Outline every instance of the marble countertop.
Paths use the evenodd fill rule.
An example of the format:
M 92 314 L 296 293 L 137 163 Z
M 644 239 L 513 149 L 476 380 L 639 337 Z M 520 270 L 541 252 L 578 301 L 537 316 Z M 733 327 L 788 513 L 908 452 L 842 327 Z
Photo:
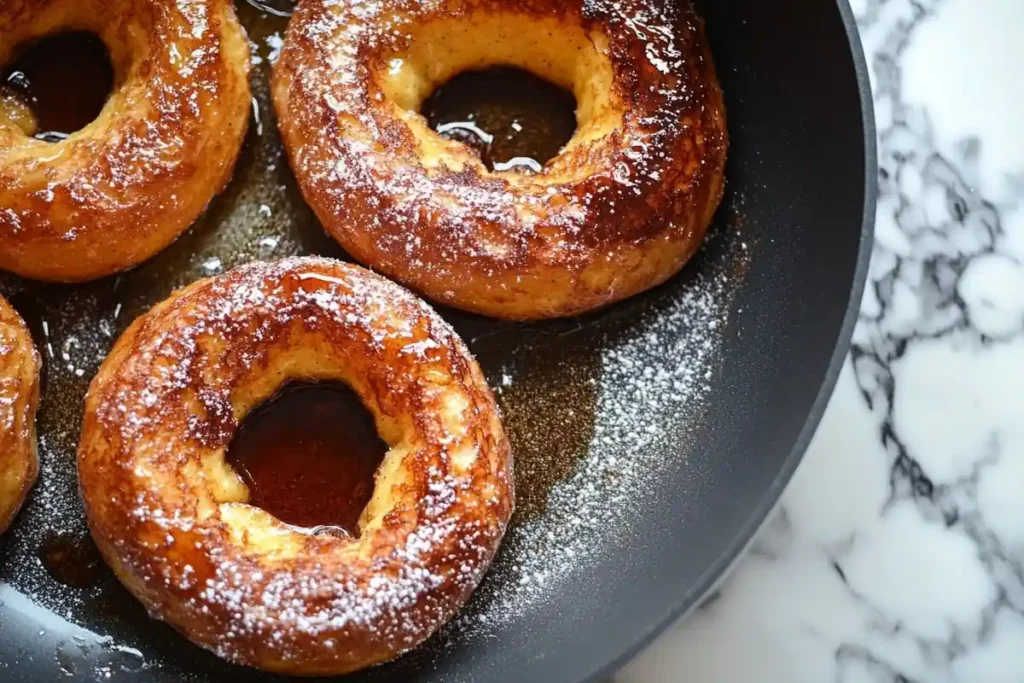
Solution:
M 1024 681 L 1024 356 L 1024 46 L 1024 3 L 1020 0 L 860 0 L 853 3 L 872 76 L 880 152 L 880 199 L 870 279 L 853 345 L 837 389 L 815 439 L 777 511 L 719 592 L 687 619 L 673 627 L 615 678 L 616 683 L 821 683 L 995 683 Z

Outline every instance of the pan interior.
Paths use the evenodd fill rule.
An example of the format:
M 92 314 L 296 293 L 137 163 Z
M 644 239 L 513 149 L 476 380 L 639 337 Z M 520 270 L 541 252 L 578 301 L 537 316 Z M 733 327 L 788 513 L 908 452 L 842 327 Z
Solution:
M 706 246 L 681 275 L 653 292 L 584 318 L 520 326 L 442 310 L 477 355 L 500 402 L 515 452 L 519 508 L 496 564 L 466 610 L 424 649 L 345 681 L 585 680 L 631 650 L 674 613 L 693 604 L 753 532 L 795 464 L 805 425 L 831 369 L 856 275 L 865 198 L 865 157 L 858 83 L 841 14 L 832 3 L 732 1 L 700 4 L 725 92 L 732 136 L 727 195 Z M 237 7 L 254 45 L 254 122 L 233 182 L 196 226 L 157 258 L 130 273 L 83 286 L 63 287 L 0 278 L 0 289 L 26 317 L 46 360 L 44 397 L 38 417 L 43 474 L 15 528 L 0 541 L 0 659 L 25 681 L 110 672 L 114 680 L 179 681 L 264 680 L 201 652 L 146 614 L 103 567 L 72 581 L 53 557 L 54 533 L 72 556 L 95 562 L 76 489 L 74 460 L 83 394 L 110 345 L 133 319 L 179 286 L 247 261 L 313 253 L 345 258 L 301 201 L 276 132 L 267 89 L 270 64 L 281 44 L 286 18 L 240 2 Z M 804 46 L 798 55 L 778 47 L 799 38 Z

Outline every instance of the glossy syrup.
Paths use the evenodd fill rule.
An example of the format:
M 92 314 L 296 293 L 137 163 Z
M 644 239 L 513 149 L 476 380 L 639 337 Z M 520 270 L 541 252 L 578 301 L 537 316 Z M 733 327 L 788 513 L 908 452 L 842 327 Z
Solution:
M 372 416 L 352 389 L 340 383 L 294 383 L 288 385 L 276 396 L 259 407 L 245 418 L 228 451 L 228 462 L 242 477 L 250 491 L 249 503 L 265 510 L 285 522 L 294 526 L 357 536 L 359 516 L 372 495 L 374 474 L 388 448 L 378 435 Z
M 65 585 L 77 588 L 90 588 L 101 578 L 104 568 L 101 556 L 90 536 L 86 533 L 58 531 L 51 531 L 45 537 L 39 551 L 40 562 L 53 579 Z
M 113 88 L 114 73 L 107 48 L 99 37 L 89 32 L 74 31 L 55 34 L 29 44 L 18 50 L 14 60 L 4 68 L 0 82 L 0 99 L 6 101 L 5 110 L 26 133 L 42 140 L 57 141 L 85 127 L 98 116 Z M 30 113 L 27 117 L 24 108 Z
M 424 102 L 421 110 L 432 128 L 445 137 L 462 142 L 477 151 L 488 168 L 495 171 L 513 170 L 539 172 L 545 163 L 557 155 L 576 131 L 576 101 L 572 93 L 531 73 L 511 67 L 498 67 L 485 70 L 463 72 L 440 87 Z
M 728 221 L 702 256 L 701 266 L 652 294 L 584 318 L 522 326 L 443 310 L 478 358 L 503 410 L 502 420 L 514 449 L 517 513 L 487 578 L 469 605 L 432 646 L 370 675 L 376 680 L 402 680 L 435 666 L 467 639 L 517 637 L 505 624 L 519 624 L 568 582 L 585 581 L 591 558 L 612 556 L 627 543 L 637 515 L 656 497 L 660 471 L 677 460 L 692 425 L 699 424 L 702 392 L 690 382 L 705 375 L 718 342 L 708 344 L 707 329 L 722 329 L 739 278 L 722 292 L 716 278 L 724 272 L 734 273 L 741 233 Z M 74 464 L 85 392 L 111 345 L 133 320 L 179 287 L 247 262 L 308 253 L 345 258 L 302 200 L 277 133 L 269 91 L 270 69 L 283 41 L 291 0 L 246 0 L 234 4 L 253 44 L 253 121 L 231 183 L 193 228 L 152 260 L 122 275 L 72 287 L 33 283 L 0 272 L 0 290 L 27 319 L 48 368 L 39 414 L 41 474 L 38 484 L 12 528 L 0 538 L 0 642 L 0 680 L 147 680 L 156 676 L 193 683 L 253 680 L 250 672 L 224 668 L 150 617 L 107 571 L 90 589 L 80 589 L 62 582 L 62 543 L 48 540 L 54 531 L 87 535 Z M 665 383 L 642 387 L 637 367 L 666 368 Z M 652 424 L 672 429 L 667 438 L 646 436 Z M 297 437 L 312 434 L 316 427 L 304 423 L 291 429 Z M 269 472 L 283 476 L 291 465 L 287 462 Z M 685 398 L 672 409 L 664 407 L 670 397 Z M 156 670 L 152 677 L 136 672 L 140 665 Z M 658 400 L 637 403 L 638 394 Z M 70 634 L 54 626 L 63 619 Z M 643 449 L 633 442 L 643 433 Z

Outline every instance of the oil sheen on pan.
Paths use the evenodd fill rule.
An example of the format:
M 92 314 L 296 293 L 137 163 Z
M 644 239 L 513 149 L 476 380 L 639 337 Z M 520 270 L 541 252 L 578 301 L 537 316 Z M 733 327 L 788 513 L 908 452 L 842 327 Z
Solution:
M 515 454 L 517 510 L 501 550 L 487 578 L 462 613 L 421 650 L 409 656 L 425 664 L 454 644 L 488 637 L 542 609 L 547 597 L 564 585 L 586 581 L 590 560 L 622 544 L 660 490 L 654 483 L 667 460 L 681 458 L 679 444 L 701 425 L 702 398 L 715 378 L 721 336 L 729 323 L 733 297 L 756 247 L 744 219 L 741 196 L 727 195 L 707 243 L 692 265 L 666 285 L 637 299 L 578 319 L 522 325 L 441 309 L 480 361 L 503 412 L 503 420 Z M 271 113 L 269 71 L 282 43 L 288 3 L 278 2 L 261 11 L 253 3 L 236 6 L 252 43 L 253 118 L 233 180 L 194 227 L 154 259 L 125 274 L 75 287 L 30 283 L 11 276 L 0 276 L 0 289 L 25 317 L 44 359 L 44 395 L 39 414 L 41 472 L 38 486 L 12 531 L 0 540 L 0 622 L 10 619 L 9 610 L 45 615 L 57 667 L 74 675 L 159 670 L 162 674 L 193 674 L 188 680 L 211 680 L 229 670 L 146 616 L 101 563 L 85 529 L 74 467 L 83 395 L 111 344 L 132 320 L 178 287 L 253 260 L 308 254 L 347 258 L 322 229 L 296 189 Z M 504 131 L 498 164 L 529 156 L 510 143 L 512 132 Z M 431 118 L 435 127 L 472 117 L 456 106 Z M 556 123 L 550 135 L 566 135 Z

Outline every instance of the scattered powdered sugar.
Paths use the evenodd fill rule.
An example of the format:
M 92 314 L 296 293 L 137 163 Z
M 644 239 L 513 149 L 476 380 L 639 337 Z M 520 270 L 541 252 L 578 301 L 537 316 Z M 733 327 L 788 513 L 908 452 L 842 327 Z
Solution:
M 518 509 L 497 561 L 463 614 L 446 629 L 447 642 L 499 632 L 556 597 L 564 585 L 585 580 L 592 561 L 617 543 L 642 516 L 648 500 L 664 492 L 657 482 L 666 465 L 686 451 L 685 436 L 698 422 L 715 371 L 741 263 L 749 256 L 732 246 L 733 234 L 719 234 L 699 265 L 653 294 L 579 321 L 534 325 L 513 325 L 445 312 L 478 357 L 498 398 L 515 454 Z M 27 318 L 47 369 L 39 418 L 41 471 L 38 484 L 14 528 L 0 540 L 0 581 L 65 619 L 111 637 L 118 647 L 138 647 L 152 665 L 183 678 L 193 665 L 190 650 L 164 660 L 153 643 L 168 632 L 155 629 L 107 572 L 91 586 L 77 587 L 58 582 L 40 560 L 40 549 L 51 533 L 85 534 L 85 523 L 77 489 L 75 456 L 86 388 L 114 340 L 130 322 L 177 287 L 255 259 L 313 253 L 343 257 L 339 248 L 326 236 L 297 191 L 278 138 L 267 86 L 270 65 L 281 49 L 284 20 L 254 20 L 251 6 L 237 5 L 261 56 L 254 68 L 253 92 L 258 125 L 252 126 L 232 183 L 195 227 L 155 259 L 125 275 L 75 287 L 49 287 L 0 276 L 0 289 Z M 375 586 L 375 609 L 402 604 L 404 597 L 436 579 L 413 564 L 407 577 Z M 284 606 L 319 586 L 272 584 L 265 603 Z M 338 605 L 301 627 L 311 632 L 333 618 L 371 618 L 352 606 Z M 229 597 L 244 589 L 245 576 L 224 573 L 210 589 Z M 451 492 L 443 487 L 431 492 L 430 508 L 444 509 Z M 413 556 L 422 548 L 414 537 L 406 550 Z
M 324 638 L 347 629 L 370 631 L 390 641 L 412 645 L 425 626 L 413 615 L 422 614 L 413 608 L 429 593 L 450 580 L 425 565 L 422 557 L 456 533 L 462 534 L 449 519 L 436 525 L 425 525 L 407 538 L 405 546 L 396 550 L 405 563 L 393 574 L 382 572 L 363 585 L 334 572 L 327 566 L 317 565 L 302 573 L 278 570 L 267 581 L 263 571 L 256 575 L 229 562 L 219 561 L 214 575 L 198 595 L 196 602 L 228 610 L 233 616 L 230 628 L 214 649 L 220 657 L 232 660 L 239 657 L 234 645 L 238 642 L 249 643 L 255 634 L 267 634 L 271 640 L 288 642 L 294 639 Z M 471 585 L 478 576 L 478 569 L 469 569 L 464 575 L 455 579 L 462 584 Z M 428 604 L 440 614 L 445 608 L 428 597 Z M 328 640 L 323 643 L 332 649 L 338 641 Z M 311 600 L 321 608 L 310 611 Z M 290 656 L 286 648 L 283 656 Z
M 44 550 L 57 534 L 87 540 L 83 511 L 77 495 L 77 479 L 74 461 L 85 389 L 113 341 L 120 307 L 113 305 L 92 284 L 74 290 L 63 288 L 45 292 L 39 287 L 7 287 L 9 280 L 0 280 L 0 287 L 27 319 L 43 361 L 43 379 L 37 423 L 40 466 L 38 480 L 13 530 L 2 538 L 4 552 L 0 553 L 0 582 L 8 581 L 36 602 L 46 606 L 62 617 L 70 618 L 99 594 L 101 586 L 84 588 L 67 585 L 56 579 L 63 567 L 46 564 L 48 557 Z
M 276 33 L 266 37 L 265 42 L 269 49 L 267 58 L 271 64 L 276 63 L 284 43 L 283 39 L 280 34 Z
M 444 643 L 496 633 L 558 596 L 561 587 L 586 579 L 592 561 L 612 547 L 642 514 L 647 500 L 659 492 L 659 474 L 667 462 L 687 449 L 678 445 L 700 417 L 702 403 L 715 369 L 720 338 L 725 330 L 739 265 L 746 261 L 747 251 L 731 245 L 733 235 L 716 237 L 693 278 L 674 281 L 657 293 L 582 320 L 536 325 L 504 324 L 450 312 L 446 314 L 477 354 L 503 409 L 503 420 L 515 451 L 518 510 L 496 563 L 466 610 L 445 631 Z M 85 388 L 115 337 L 128 323 L 169 291 L 166 285 L 147 284 L 154 271 L 143 269 L 127 276 L 76 288 L 12 288 L 15 303 L 28 317 L 47 366 L 47 382 L 39 421 L 42 470 L 38 486 L 14 530 L 3 539 L 7 550 L 0 558 L 0 576 L 39 605 L 146 653 L 148 665 L 177 671 L 178 659 L 165 661 L 148 645 L 151 629 L 138 623 L 139 611 L 131 612 L 109 573 L 95 586 L 80 588 L 57 583 L 38 559 L 40 546 L 51 531 L 82 533 L 85 525 L 76 489 L 74 458 Z M 380 587 L 380 607 L 401 605 L 402 596 L 430 585 L 431 573 L 416 572 Z M 338 604 L 312 620 L 294 622 L 312 633 L 336 618 L 359 619 L 362 606 Z M 268 603 L 286 607 L 307 591 L 326 587 L 280 584 L 268 596 Z M 244 576 L 225 575 L 211 589 L 227 597 L 244 588 Z M 204 261 L 192 261 L 195 271 L 173 272 L 173 278 L 196 279 Z M 443 508 L 451 491 L 432 491 L 431 507 Z M 253 295 L 243 288 L 233 294 L 234 307 Z M 336 304 L 330 299 L 312 302 L 326 311 Z M 96 609 L 112 600 L 122 603 L 115 609 Z M 410 555 L 421 547 L 411 538 Z M 242 619 L 260 619 L 259 614 L 245 613 Z
M 115 340 L 133 320 L 182 285 L 252 260 L 313 253 L 342 257 L 340 249 L 324 234 L 297 192 L 276 129 L 269 93 L 269 59 L 253 67 L 252 87 L 258 125 L 252 125 L 231 183 L 193 228 L 153 259 L 128 273 L 91 283 L 63 286 L 33 283 L 0 273 L 0 290 L 28 322 L 44 365 L 40 407 L 37 418 L 40 470 L 37 483 L 11 530 L 0 538 L 0 585 L 61 618 L 103 635 L 106 642 L 141 648 L 153 666 L 175 666 L 156 654 L 151 642 L 166 636 L 127 595 L 99 558 L 89 539 L 79 494 L 75 462 L 86 388 Z M 45 547 L 52 537 L 72 539 L 81 556 L 98 563 L 98 578 L 89 585 L 69 585 L 49 567 Z M 109 652 L 114 645 L 91 648 L 70 645 L 54 654 L 64 670 L 72 668 L 65 663 L 75 659 L 78 672 L 89 671 L 98 678 L 118 672 L 99 651 Z M 254 24 L 249 6 L 238 6 L 250 36 L 268 59 L 280 48 L 285 20 Z M 0 604 L 0 621 L 8 617 Z
M 560 371 L 562 385 L 538 380 L 533 370 L 506 366 L 490 373 L 516 456 L 517 491 L 520 508 L 489 579 L 464 615 L 448 629 L 449 635 L 486 634 L 518 620 L 558 594 L 559 586 L 586 580 L 589 562 L 612 549 L 644 511 L 645 503 L 664 489 L 659 484 L 666 465 L 686 452 L 686 434 L 701 418 L 702 401 L 714 376 L 720 344 L 737 280 L 727 268 L 715 267 L 685 285 L 677 285 L 623 326 L 619 320 L 576 331 L 584 340 L 570 355 L 577 361 L 571 372 Z M 526 358 L 552 350 L 537 348 L 516 356 Z M 742 260 L 742 254 L 730 247 L 727 260 Z
M 392 91 L 383 69 L 416 82 L 463 64 L 444 51 L 428 52 L 438 63 L 417 66 L 414 45 L 420 25 L 441 25 L 450 5 L 409 0 L 304 4 L 293 19 L 290 43 L 277 66 L 286 97 L 281 122 L 292 144 L 291 157 L 315 212 L 340 242 L 371 256 L 376 268 L 448 304 L 469 303 L 491 311 L 520 283 L 556 259 L 561 271 L 578 274 L 595 263 L 631 269 L 629 253 L 672 234 L 664 249 L 682 250 L 683 236 L 695 232 L 724 161 L 726 142 L 717 89 L 712 86 L 695 21 L 688 3 L 647 3 L 640 0 L 596 0 L 565 9 L 603 34 L 612 67 L 608 83 L 577 82 L 576 92 L 608 91 L 613 102 L 628 101 L 612 135 L 601 135 L 600 140 L 569 146 L 547 164 L 548 176 L 493 174 L 461 147 L 439 149 L 438 160 L 423 166 L 418 138 L 431 133 L 394 116 L 402 98 Z M 560 26 L 567 55 L 586 55 L 594 47 L 569 19 Z M 551 26 L 537 21 L 521 39 L 550 43 Z M 478 21 L 499 39 L 501 31 L 485 22 L 497 20 L 483 13 Z M 432 37 L 439 41 L 459 41 L 458 29 Z M 625 273 L 617 289 L 629 292 L 636 286 Z M 596 123 L 585 118 L 579 122 L 584 137 Z M 583 300 L 591 294 L 581 285 L 576 296 Z M 552 307 L 564 300 L 552 292 Z M 579 111 L 592 109 L 585 97 Z M 579 61 L 577 73 L 587 72 Z

